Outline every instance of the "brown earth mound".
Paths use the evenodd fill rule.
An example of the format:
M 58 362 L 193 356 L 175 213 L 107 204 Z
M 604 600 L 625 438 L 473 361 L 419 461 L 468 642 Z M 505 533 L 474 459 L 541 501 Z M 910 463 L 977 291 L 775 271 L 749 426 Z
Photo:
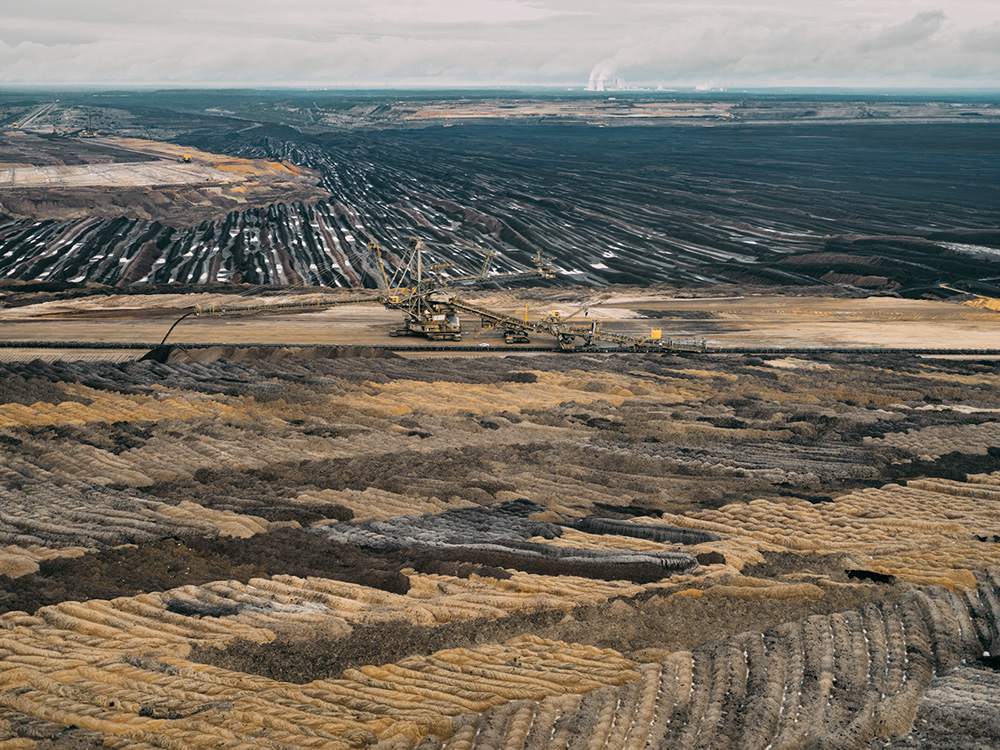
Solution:
M 0 162 L 13 158 L 16 163 L 0 164 L 0 214 L 15 220 L 133 219 L 179 227 L 225 217 L 230 212 L 298 201 L 310 203 L 329 197 L 318 185 L 320 177 L 311 171 L 275 161 L 240 159 L 172 144 L 107 136 L 90 140 L 68 138 L 56 140 L 23 132 L 0 137 Z

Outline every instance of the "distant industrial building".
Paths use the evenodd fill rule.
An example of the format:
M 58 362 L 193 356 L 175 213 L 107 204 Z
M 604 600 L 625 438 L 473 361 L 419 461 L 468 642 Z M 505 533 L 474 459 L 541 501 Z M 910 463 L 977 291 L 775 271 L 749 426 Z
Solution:
M 599 92 L 608 91 L 622 91 L 629 90 L 624 78 L 620 76 L 616 76 L 612 78 L 608 78 L 604 76 L 594 76 L 592 75 L 586 87 L 586 91 L 595 91 Z

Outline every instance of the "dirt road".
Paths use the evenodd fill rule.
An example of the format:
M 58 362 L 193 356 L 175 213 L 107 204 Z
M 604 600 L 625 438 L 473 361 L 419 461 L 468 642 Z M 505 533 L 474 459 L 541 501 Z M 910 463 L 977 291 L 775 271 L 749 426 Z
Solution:
M 995 348 L 1000 342 L 1000 311 L 943 302 L 879 297 L 862 299 L 763 297 L 684 299 L 649 296 L 601 300 L 580 322 L 601 319 L 604 330 L 643 336 L 658 328 L 665 339 L 704 339 L 710 347 L 866 347 L 970 349 Z M 1 341 L 160 343 L 172 324 L 185 312 L 220 298 L 206 295 L 149 295 L 77 300 L 0 310 Z M 373 304 L 312 310 L 261 313 L 224 317 L 191 317 L 177 325 L 167 343 L 203 343 L 355 346 L 400 344 L 388 334 L 401 324 L 401 314 Z M 464 316 L 462 346 L 481 343 L 506 348 L 497 332 L 482 332 L 477 318 Z M 502 299 L 480 298 L 485 303 L 510 314 L 524 315 L 524 304 L 504 294 Z M 556 309 L 567 314 L 580 306 L 576 300 L 530 308 L 528 317 L 537 318 Z M 532 343 L 542 345 L 555 344 L 549 337 L 537 336 Z M 243 298 L 227 304 L 251 304 L 267 300 Z M 407 339 L 405 343 L 420 344 L 421 339 Z

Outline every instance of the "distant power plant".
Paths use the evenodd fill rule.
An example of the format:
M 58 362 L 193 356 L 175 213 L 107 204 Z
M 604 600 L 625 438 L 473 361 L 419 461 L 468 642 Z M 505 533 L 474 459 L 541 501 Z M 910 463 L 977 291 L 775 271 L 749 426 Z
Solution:
M 592 74 L 586 87 L 587 91 L 619 91 L 630 90 L 622 76 L 617 76 L 610 78 L 604 75 L 596 75 Z

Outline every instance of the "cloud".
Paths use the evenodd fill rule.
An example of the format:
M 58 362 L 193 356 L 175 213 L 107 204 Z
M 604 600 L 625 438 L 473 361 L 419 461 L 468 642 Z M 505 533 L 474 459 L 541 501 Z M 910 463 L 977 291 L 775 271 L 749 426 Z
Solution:
M 500 0 L 424 0 L 419 4 L 406 0 L 284 0 L 278 7 L 270 0 L 174 0 L 170 2 L 35 0 L 6 9 L 0 35 L 0 84 L 38 83 L 256 85 L 452 85 L 521 83 L 584 84 L 589 76 L 623 75 L 630 81 L 690 85 L 713 78 L 724 85 L 924 85 L 935 82 L 995 84 L 1000 80 L 1000 5 L 990 0 L 952 0 L 946 11 L 930 8 L 914 10 L 910 0 L 831 0 L 822 4 L 785 0 L 762 0 L 750 6 L 730 0 Z
M 927 41 L 935 34 L 941 30 L 944 25 L 946 17 L 943 11 L 937 10 L 920 13 L 908 21 L 885 28 L 876 33 L 873 38 L 862 41 L 857 47 L 860 52 L 868 52 L 882 50 L 886 51 Z
M 622 74 L 632 80 L 656 80 L 693 85 L 707 77 L 733 85 L 925 85 L 947 80 L 966 80 L 995 85 L 1000 81 L 1000 45 L 993 44 L 994 35 L 982 28 L 955 28 L 943 11 L 924 11 L 899 23 L 874 23 L 849 17 L 824 19 L 787 14 L 780 20 L 770 13 L 750 14 L 726 18 L 692 15 L 665 26 L 659 33 L 629 40 L 627 44 L 593 65 L 591 81 Z

